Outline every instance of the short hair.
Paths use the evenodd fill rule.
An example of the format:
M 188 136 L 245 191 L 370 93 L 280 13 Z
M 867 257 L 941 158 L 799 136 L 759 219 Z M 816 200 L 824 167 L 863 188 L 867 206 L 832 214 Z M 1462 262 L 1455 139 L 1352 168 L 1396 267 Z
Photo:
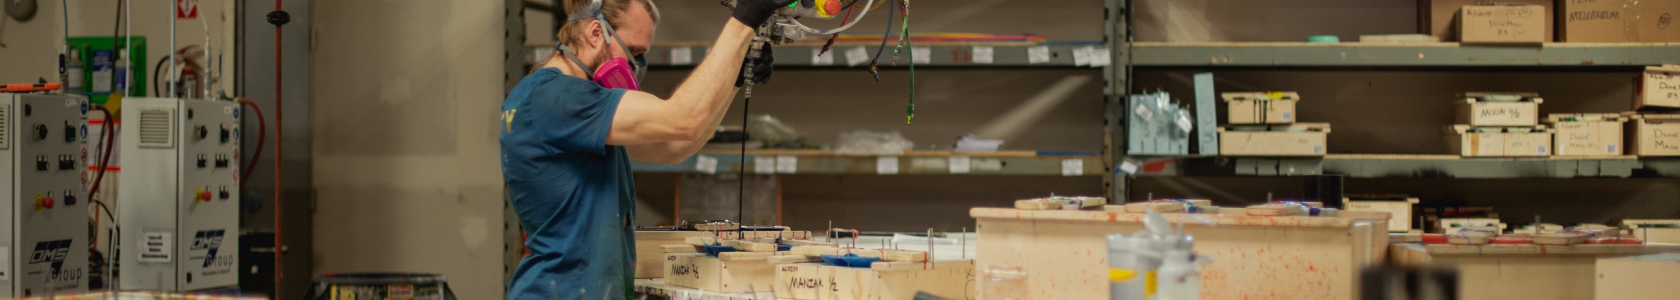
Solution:
M 615 28 L 622 28 L 624 16 L 632 2 L 640 3 L 649 14 L 652 20 L 656 24 L 660 21 L 661 17 L 656 5 L 650 0 L 601 0 L 601 10 L 606 18 L 605 22 Z M 595 18 L 584 18 L 565 22 L 557 32 L 557 40 L 564 44 L 575 46 L 582 41 L 584 24 Z M 566 14 L 570 14 L 580 12 L 588 9 L 593 0 L 563 0 Z M 568 16 L 557 16 L 557 18 L 565 18 Z

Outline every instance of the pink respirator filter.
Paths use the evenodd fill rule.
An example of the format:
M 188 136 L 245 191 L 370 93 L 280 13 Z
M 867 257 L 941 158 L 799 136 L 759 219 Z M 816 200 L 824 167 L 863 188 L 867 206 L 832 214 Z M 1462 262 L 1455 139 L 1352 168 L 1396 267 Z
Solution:
M 636 81 L 634 69 L 626 58 L 614 58 L 605 63 L 597 69 L 594 75 L 594 81 L 607 88 L 635 90 L 639 90 L 639 86 Z

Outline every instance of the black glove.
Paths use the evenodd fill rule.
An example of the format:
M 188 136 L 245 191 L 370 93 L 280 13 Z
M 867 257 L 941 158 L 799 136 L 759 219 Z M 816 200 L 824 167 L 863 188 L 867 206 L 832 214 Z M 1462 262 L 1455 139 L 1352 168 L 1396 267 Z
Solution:
M 732 16 L 744 24 L 756 30 L 759 26 L 766 22 L 775 11 L 792 3 L 797 0 L 736 0 Z
M 754 63 L 752 70 L 752 81 L 756 83 L 767 83 L 773 72 L 773 67 L 774 59 L 771 44 L 765 41 L 762 46 L 760 57 Z M 736 87 L 743 87 L 747 69 L 747 64 L 751 59 L 743 59 L 741 74 L 737 76 Z

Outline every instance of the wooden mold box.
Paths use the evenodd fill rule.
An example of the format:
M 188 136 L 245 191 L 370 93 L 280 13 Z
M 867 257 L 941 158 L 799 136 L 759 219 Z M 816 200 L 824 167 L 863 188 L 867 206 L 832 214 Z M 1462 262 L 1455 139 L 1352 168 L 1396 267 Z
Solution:
M 776 267 L 775 297 L 785 299 L 820 300 L 912 300 L 919 290 L 946 299 L 974 299 L 976 295 L 976 274 L 974 270 L 974 260 L 936 260 L 929 262 L 876 262 L 869 268 L 856 268 L 831 266 L 820 263 L 807 263 L 785 264 Z
M 1386 233 L 1389 214 L 1384 212 L 1343 211 L 1341 217 L 1252 216 L 1220 209 L 1221 214 L 1164 214 L 1175 226 L 1181 218 L 1207 218 L 1218 226 L 1188 223 L 1183 228 L 1195 238 L 1195 252 L 1213 257 L 1214 263 L 1202 266 L 1202 299 L 1353 299 L 1357 293 L 1357 277 L 1361 267 L 1379 263 L 1386 255 L 1388 240 Z M 1114 211 L 1035 211 L 998 208 L 972 208 L 970 214 L 978 220 L 977 268 L 1017 268 L 1024 270 L 1028 299 L 1107 299 L 1110 292 L 1106 236 L 1115 233 L 1129 234 L 1144 230 L 1141 221 L 1145 214 Z
M 1528 132 L 1515 132 L 1509 128 L 1504 132 L 1474 132 L 1476 127 L 1469 125 L 1458 124 L 1443 127 L 1444 138 L 1448 154 L 1456 154 L 1465 157 L 1542 157 L 1551 155 L 1551 150 L 1553 134 L 1550 130 L 1537 125 Z
M 1393 262 L 1402 265 L 1437 265 L 1457 268 L 1461 279 L 1459 299 L 1560 299 L 1593 299 L 1595 292 L 1595 266 L 1599 259 L 1640 255 L 1650 253 L 1680 251 L 1679 245 L 1578 245 L 1566 246 L 1493 244 L 1489 245 L 1445 245 L 1393 244 L 1391 252 Z
M 1626 219 L 1624 224 L 1632 228 L 1631 235 L 1647 243 L 1655 243 L 1680 244 L 1680 219 L 1650 219 L 1646 220 Z
M 810 239 L 810 231 L 799 231 L 787 230 L 785 231 L 745 231 L 738 234 L 733 232 L 697 231 L 635 231 L 636 247 L 636 257 L 634 277 L 641 279 L 662 278 L 665 271 L 664 264 L 666 259 L 661 246 L 680 245 L 690 245 L 688 238 L 712 238 L 725 235 L 733 237 L 738 236 L 749 238 L 773 238 L 780 237 L 790 239 Z
M 664 274 L 664 282 L 671 285 L 715 292 L 744 292 L 769 290 L 775 279 L 775 265 L 768 261 L 769 256 L 788 255 L 788 252 L 725 252 L 716 257 L 709 257 L 702 253 L 666 253 L 666 266 Z
M 1627 148 L 1629 154 L 1641 156 L 1680 156 L 1680 114 L 1645 114 L 1623 113 L 1631 118 L 1626 134 L 1628 143 Z
M 1597 261 L 1595 291 L 1596 299 L 1645 300 L 1673 299 L 1680 294 L 1680 285 L 1674 284 L 1676 278 L 1680 278 L 1680 254 L 1671 253 L 1617 258 L 1602 258 Z
M 1331 131 L 1329 123 L 1297 123 L 1285 125 L 1238 125 L 1224 126 L 1217 129 L 1220 137 L 1220 154 L 1228 156 L 1324 156 L 1327 150 L 1327 134 Z
M 1477 126 L 1537 126 L 1539 118 L 1538 107 L 1544 101 L 1537 94 L 1520 92 L 1512 93 L 1482 92 L 1470 92 L 1464 94 L 1462 99 L 1455 101 L 1456 123 Z M 1522 96 L 1521 100 L 1513 102 L 1504 102 L 1482 101 L 1479 97 L 1488 96 L 1493 94 L 1514 95 Z
M 664 274 L 666 256 L 662 249 L 663 246 L 680 245 L 688 245 L 685 239 L 691 237 L 712 237 L 712 232 L 694 231 L 635 231 L 636 245 L 636 257 L 634 278 L 662 278 Z

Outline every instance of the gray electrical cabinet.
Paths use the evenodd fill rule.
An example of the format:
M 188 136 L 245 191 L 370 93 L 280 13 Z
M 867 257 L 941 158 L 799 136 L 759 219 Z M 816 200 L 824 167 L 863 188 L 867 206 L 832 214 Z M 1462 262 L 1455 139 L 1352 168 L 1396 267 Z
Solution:
M 120 220 L 119 288 L 124 290 L 193 291 L 237 286 L 238 200 L 239 107 L 237 102 L 165 98 L 128 98 L 123 102 L 120 152 L 123 157 L 123 176 L 118 189 Z
M 8 204 L 0 209 L 0 217 L 8 219 L 0 224 L 0 283 L 0 297 L 46 297 L 54 295 L 77 294 L 88 291 L 89 207 L 84 186 L 91 178 L 87 167 L 87 101 L 79 96 L 0 93 L 0 158 L 0 191 Z

